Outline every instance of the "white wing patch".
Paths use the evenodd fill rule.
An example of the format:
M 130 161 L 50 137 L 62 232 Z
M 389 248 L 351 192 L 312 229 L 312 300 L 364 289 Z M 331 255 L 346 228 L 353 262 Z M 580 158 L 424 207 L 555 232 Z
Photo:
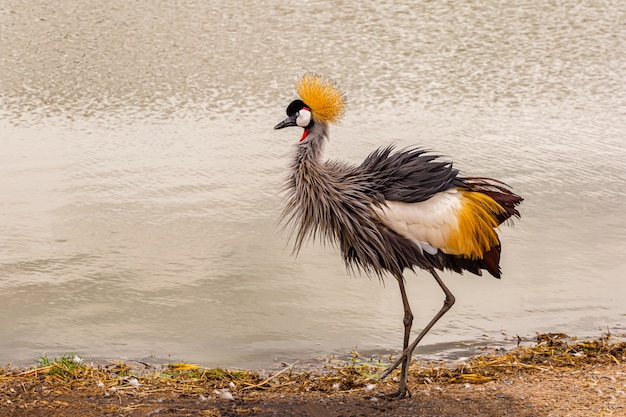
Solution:
M 386 206 L 373 208 L 382 223 L 397 233 L 409 239 L 425 252 L 435 254 L 439 248 L 446 253 L 447 244 L 450 233 L 458 229 L 458 214 L 463 205 L 462 194 L 458 188 L 454 187 L 437 194 L 425 201 L 416 203 L 407 203 L 395 201 L 386 201 Z

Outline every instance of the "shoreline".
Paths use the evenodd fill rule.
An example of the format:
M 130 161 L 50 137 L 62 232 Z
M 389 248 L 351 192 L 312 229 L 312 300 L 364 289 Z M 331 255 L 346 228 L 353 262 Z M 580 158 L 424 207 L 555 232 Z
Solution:
M 607 334 L 596 340 L 572 340 L 561 334 L 539 334 L 535 346 L 517 348 L 510 351 L 479 355 L 457 363 L 413 362 L 410 369 L 409 384 L 413 396 L 405 400 L 393 401 L 381 396 L 395 390 L 394 374 L 384 382 L 376 379 L 386 365 L 377 360 L 362 358 L 356 352 L 351 360 L 342 364 L 329 362 L 324 368 L 316 370 L 298 370 L 295 363 L 276 371 L 263 372 L 202 367 L 184 363 L 164 365 L 159 369 L 147 366 L 143 369 L 120 362 L 88 366 L 70 355 L 52 359 L 33 368 L 0 368 L 0 414 L 10 416 L 90 416 L 113 415 L 132 416 L 157 415 L 231 416 L 242 415 L 265 416 L 403 416 L 424 415 L 457 416 L 477 415 L 486 416 L 557 416 L 626 415 L 626 342 L 616 342 Z

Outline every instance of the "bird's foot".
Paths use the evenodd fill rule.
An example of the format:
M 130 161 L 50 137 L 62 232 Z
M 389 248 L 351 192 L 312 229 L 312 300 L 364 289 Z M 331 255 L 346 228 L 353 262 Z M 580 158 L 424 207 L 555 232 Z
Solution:
M 408 387 L 401 387 L 394 393 L 381 394 L 381 395 L 377 397 L 380 398 L 390 400 L 398 400 L 406 398 L 408 395 L 409 399 L 412 395 Z

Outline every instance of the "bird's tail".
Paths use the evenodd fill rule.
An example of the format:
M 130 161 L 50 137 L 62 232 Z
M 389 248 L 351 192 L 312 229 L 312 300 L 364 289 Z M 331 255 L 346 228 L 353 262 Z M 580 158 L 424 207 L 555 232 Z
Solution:
M 467 191 L 479 193 L 489 197 L 502 208 L 499 210 L 491 210 L 491 215 L 498 225 L 515 217 L 520 218 L 520 214 L 516 207 L 523 201 L 523 198 L 511 191 L 508 185 L 500 181 L 491 178 L 471 177 L 460 179 L 460 186 L 465 188 Z M 481 258 L 476 260 L 458 258 L 455 260 L 458 265 L 451 261 L 451 265 L 477 273 L 472 269 L 485 269 L 496 278 L 500 278 L 501 272 L 499 265 L 501 248 L 498 237 L 496 237 L 497 243 L 488 247 L 482 254 Z
M 495 215 L 499 225 L 514 216 L 520 219 L 520 214 L 516 207 L 523 201 L 523 198 L 511 191 L 508 185 L 500 181 L 491 178 L 471 177 L 461 178 L 462 186 L 468 190 L 474 192 L 478 192 L 486 195 L 490 197 L 504 209 Z

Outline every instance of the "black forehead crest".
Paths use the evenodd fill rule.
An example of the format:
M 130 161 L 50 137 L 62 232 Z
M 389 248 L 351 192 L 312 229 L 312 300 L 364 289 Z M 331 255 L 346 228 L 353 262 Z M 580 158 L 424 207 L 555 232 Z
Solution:
M 298 99 L 293 101 L 292 101 L 287 108 L 286 112 L 288 116 L 291 116 L 300 110 L 305 107 L 308 107 L 302 100 Z

